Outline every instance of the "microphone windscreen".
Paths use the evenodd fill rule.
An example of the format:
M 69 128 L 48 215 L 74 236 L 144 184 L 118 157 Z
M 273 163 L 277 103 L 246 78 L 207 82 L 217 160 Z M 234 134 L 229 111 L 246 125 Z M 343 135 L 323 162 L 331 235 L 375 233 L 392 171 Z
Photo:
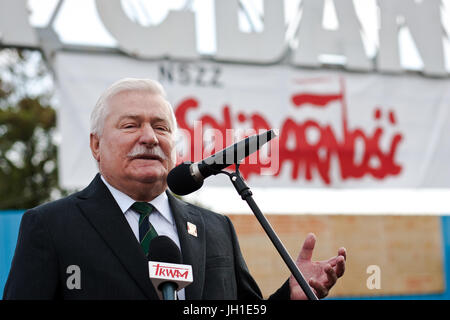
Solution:
M 148 261 L 155 261 L 168 263 L 181 264 L 182 260 L 180 251 L 177 245 L 169 237 L 165 236 L 157 236 L 151 240 L 149 246 Z
M 186 195 L 191 193 L 201 188 L 203 181 L 199 182 L 193 178 L 190 172 L 190 168 L 191 162 L 184 162 L 172 169 L 169 173 L 167 179 L 167 183 L 169 187 L 172 192 L 178 195 Z

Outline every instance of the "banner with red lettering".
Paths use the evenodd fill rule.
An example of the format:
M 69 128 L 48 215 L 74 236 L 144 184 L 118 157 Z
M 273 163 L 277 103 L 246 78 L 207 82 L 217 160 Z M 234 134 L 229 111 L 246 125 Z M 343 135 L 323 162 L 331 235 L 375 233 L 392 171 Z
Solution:
M 277 129 L 279 137 L 256 154 L 246 159 L 240 166 L 241 173 L 252 186 L 304 188 L 450 188 L 450 80 L 428 78 L 415 74 L 390 75 L 369 73 L 352 73 L 339 70 L 305 70 L 286 65 L 265 66 L 222 63 L 204 60 L 192 62 L 168 61 L 144 61 L 113 54 L 62 53 L 57 54 L 55 63 L 60 97 L 58 124 L 61 137 L 59 160 L 61 181 L 64 186 L 74 188 L 85 186 L 98 170 L 89 150 L 89 115 L 98 97 L 110 84 L 123 77 L 153 78 L 162 83 L 174 108 L 178 123 L 178 161 L 197 161 L 248 135 L 272 128 Z

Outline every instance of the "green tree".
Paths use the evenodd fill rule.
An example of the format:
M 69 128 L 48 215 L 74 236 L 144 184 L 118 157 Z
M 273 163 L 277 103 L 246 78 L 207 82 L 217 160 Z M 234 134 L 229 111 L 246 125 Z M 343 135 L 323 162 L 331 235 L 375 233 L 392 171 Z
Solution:
M 14 49 L 5 49 L 0 51 L 0 209 L 27 209 L 68 193 L 58 186 L 57 147 L 55 140 L 56 113 L 51 104 L 54 88 L 51 74 L 46 67 L 40 52 Z

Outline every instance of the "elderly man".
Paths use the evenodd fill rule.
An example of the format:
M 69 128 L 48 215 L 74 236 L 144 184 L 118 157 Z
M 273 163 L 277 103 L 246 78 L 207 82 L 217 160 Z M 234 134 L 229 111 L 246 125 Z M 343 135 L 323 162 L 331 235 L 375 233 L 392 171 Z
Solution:
M 198 207 L 179 200 L 168 193 L 166 180 L 168 173 L 175 166 L 174 136 L 176 122 L 172 108 L 166 99 L 163 88 L 155 81 L 143 79 L 124 79 L 115 83 L 102 94 L 91 115 L 90 145 L 93 156 L 98 163 L 99 173 L 85 189 L 63 199 L 45 204 L 27 211 L 23 216 L 14 258 L 4 292 L 4 299 L 157 299 L 157 294 L 149 278 L 146 258 L 149 240 L 154 235 L 165 235 L 171 238 L 180 248 L 184 264 L 192 265 L 194 282 L 179 292 L 179 299 L 261 299 L 261 292 L 249 272 L 242 256 L 233 226 L 228 217 Z M 337 255 L 326 261 L 312 262 L 311 257 L 315 242 L 314 234 L 309 234 L 306 239 L 297 260 L 297 264 L 319 297 L 324 297 L 340 276 L 344 273 L 346 253 L 344 248 L 339 249 Z M 292 276 L 270 297 L 276 299 L 306 299 L 305 294 Z M 187 229 L 188 224 L 196 226 L 196 236 L 189 233 Z

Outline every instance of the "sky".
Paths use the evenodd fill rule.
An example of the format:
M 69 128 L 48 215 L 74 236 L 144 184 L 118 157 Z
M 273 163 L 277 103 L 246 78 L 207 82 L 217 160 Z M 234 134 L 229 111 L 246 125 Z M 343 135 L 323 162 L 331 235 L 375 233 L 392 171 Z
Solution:
M 415 189 L 389 190 L 385 189 L 375 190 L 315 190 L 303 189 L 299 190 L 252 188 L 255 199 L 263 212 L 292 214 L 301 213 L 358 214 L 362 213 L 371 214 L 385 213 L 404 214 L 450 213 L 450 203 L 446 199 L 450 199 L 450 190 L 423 190 Z M 187 5 L 196 12 L 196 23 L 198 43 L 198 49 L 201 54 L 212 54 L 215 50 L 214 27 L 214 9 L 212 0 L 168 0 L 164 1 L 150 0 L 127 0 L 121 2 L 129 16 L 143 24 L 157 24 L 163 20 L 169 9 L 180 9 Z M 64 43 L 114 47 L 116 43 L 99 20 L 94 0 L 65 0 L 54 22 L 54 28 Z M 198 201 L 216 211 L 223 212 L 223 202 L 218 198 L 227 199 L 227 213 L 250 213 L 249 209 L 242 201 L 234 189 L 230 188 L 205 188 L 186 198 L 192 201 Z M 378 42 L 378 26 L 376 0 L 354 1 L 356 10 L 362 25 L 365 48 L 369 56 L 374 56 Z M 47 25 L 59 0 L 29 0 L 30 18 L 33 25 L 41 27 Z M 421 62 L 408 31 L 401 34 L 401 56 L 403 67 L 414 70 L 421 67 Z M 248 31 L 253 27 L 256 31 L 263 27 L 257 13 L 263 13 L 262 0 L 246 0 L 242 3 L 248 8 L 253 26 L 249 24 L 245 16 L 241 14 L 240 27 Z M 333 29 L 339 26 L 330 0 L 326 0 L 323 25 L 327 28 Z M 285 13 L 287 22 L 298 20 L 298 7 L 300 0 L 285 0 Z M 442 13 L 445 31 L 450 35 L 450 0 L 444 0 Z M 445 41 L 446 68 L 450 71 L 450 48 L 449 41 Z M 293 28 L 286 33 L 292 32 Z

